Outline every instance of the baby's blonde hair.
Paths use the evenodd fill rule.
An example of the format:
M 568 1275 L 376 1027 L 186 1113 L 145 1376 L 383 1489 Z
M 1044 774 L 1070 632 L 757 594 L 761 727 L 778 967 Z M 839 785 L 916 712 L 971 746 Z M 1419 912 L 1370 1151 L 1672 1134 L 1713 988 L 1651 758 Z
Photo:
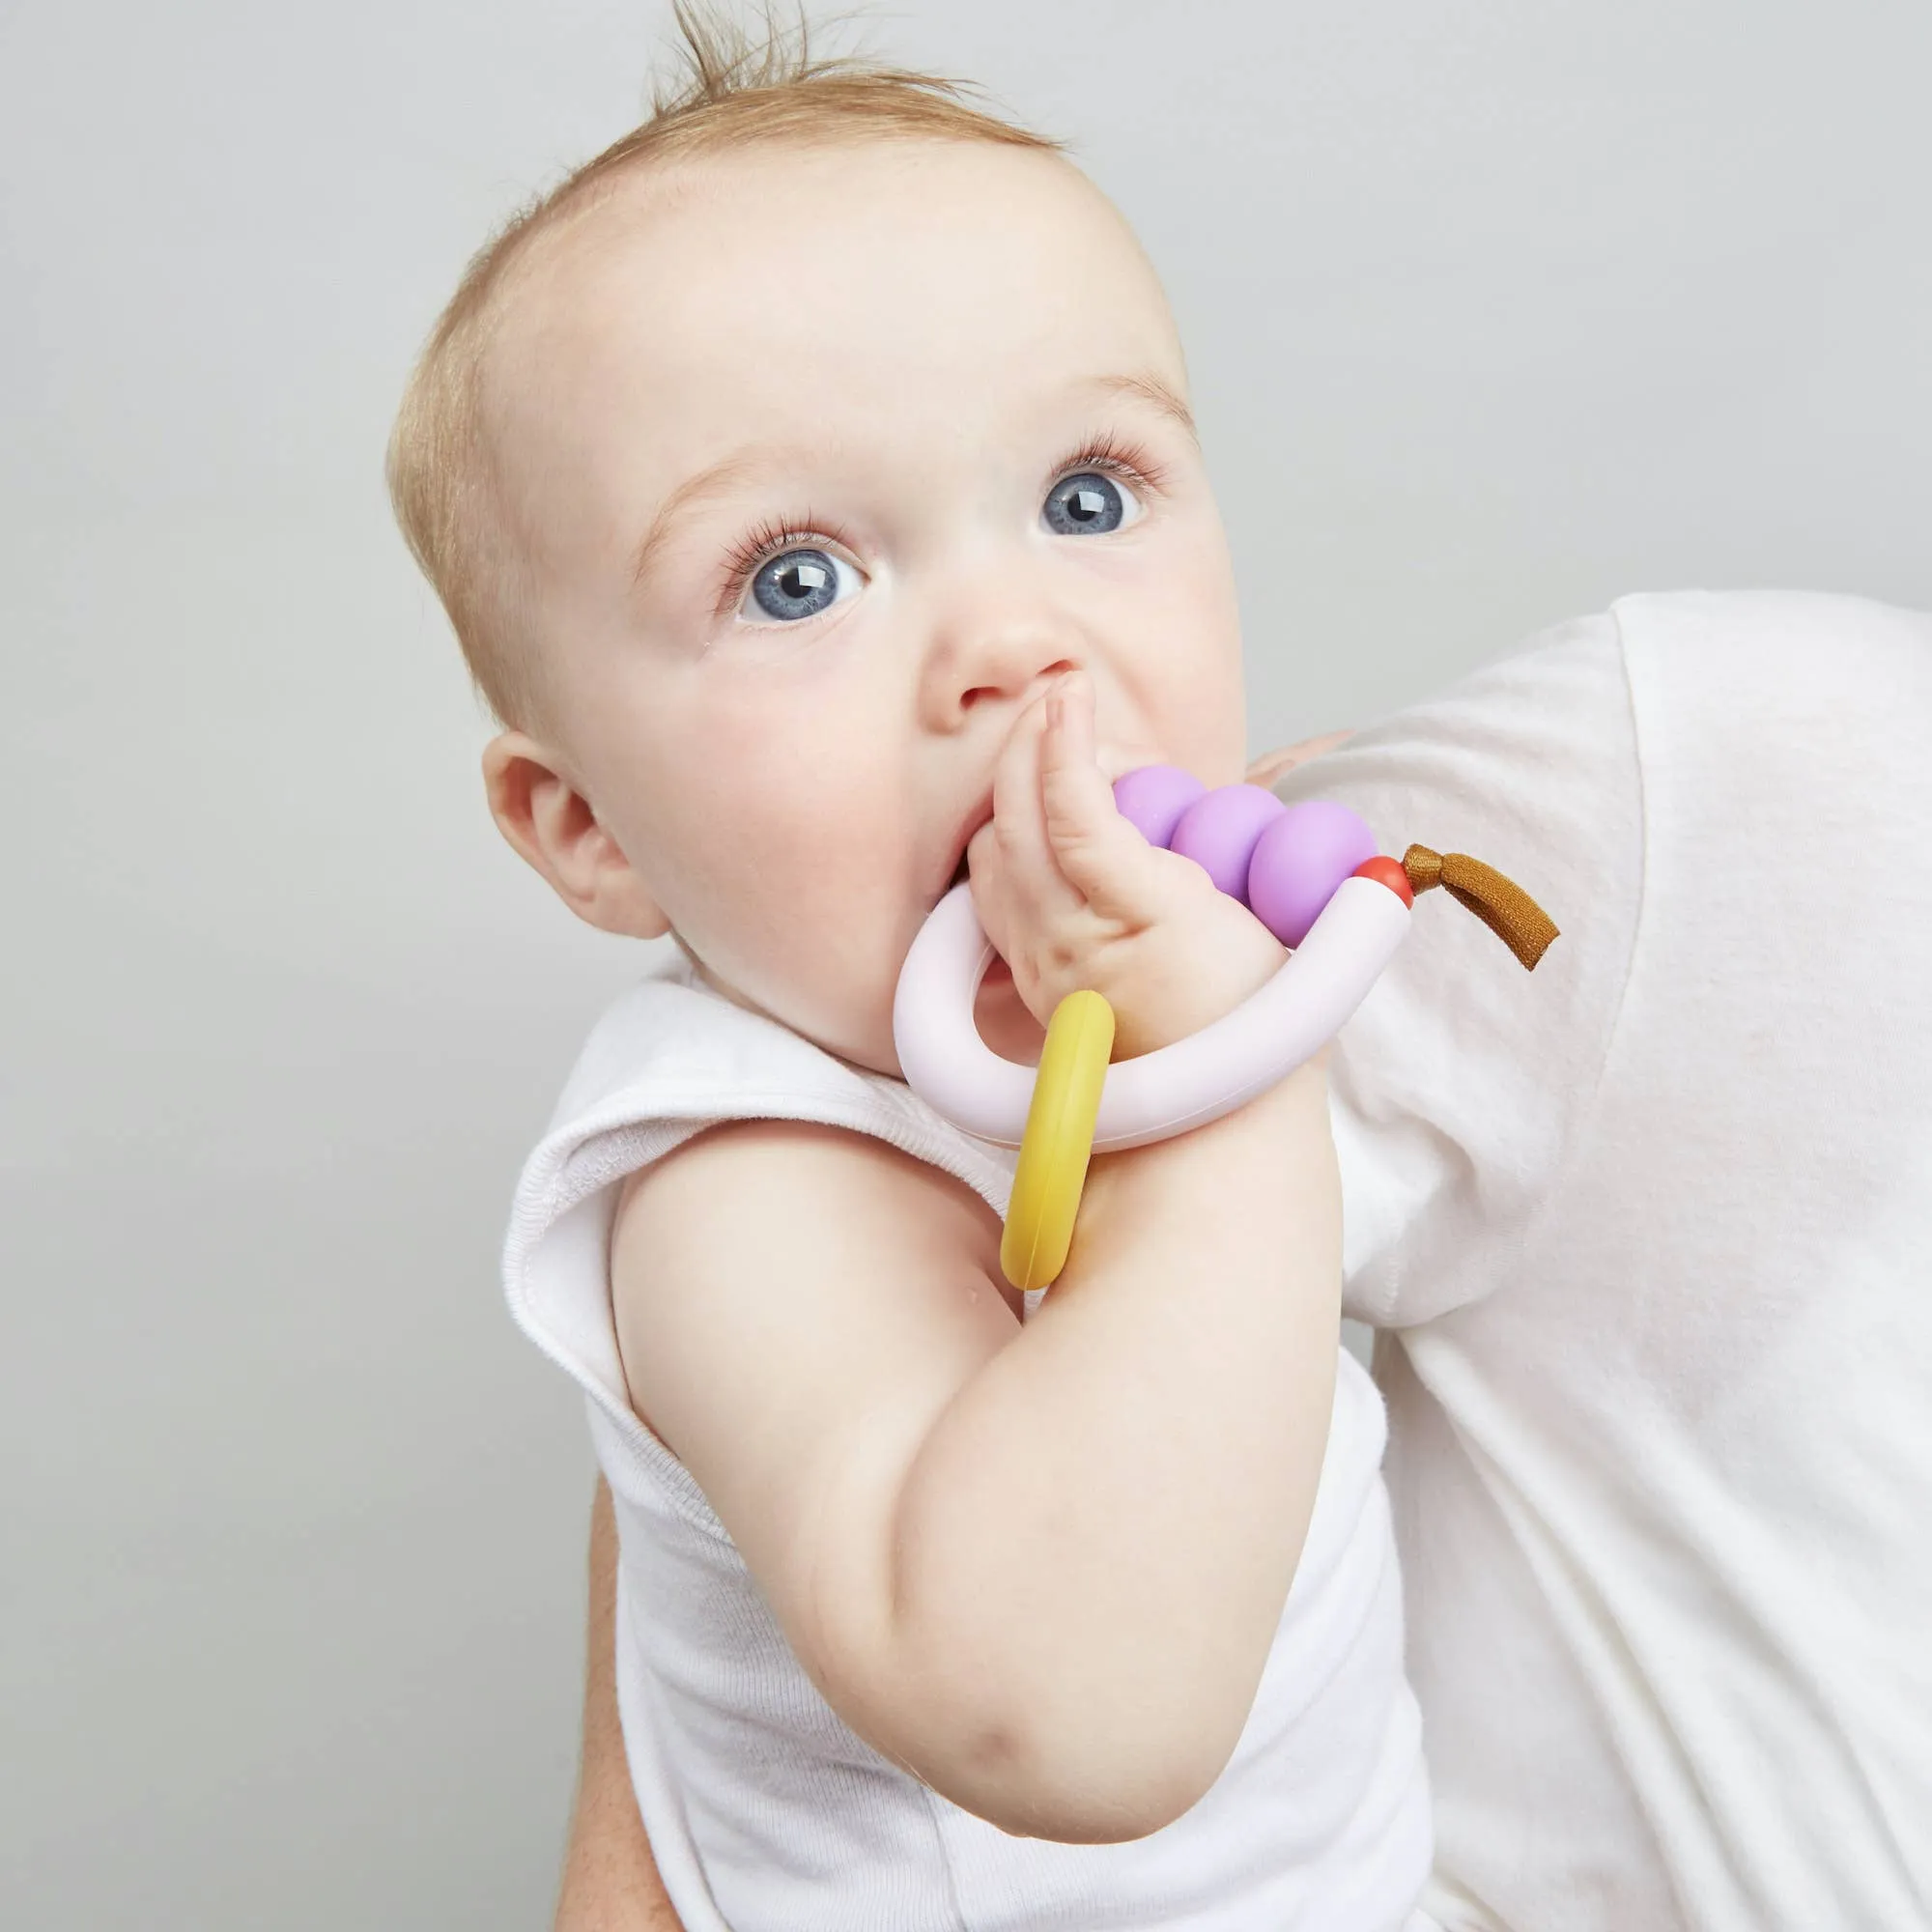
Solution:
M 754 143 L 791 142 L 809 145 L 895 138 L 949 139 L 1058 151 L 1062 145 L 969 103 L 969 84 L 853 57 L 815 58 L 805 17 L 781 30 L 767 3 L 760 40 L 696 0 L 674 0 L 682 73 L 676 85 L 655 85 L 648 117 L 515 216 L 472 260 L 436 324 L 407 385 L 387 448 L 386 472 L 392 504 L 409 547 L 444 606 L 477 686 L 503 723 L 528 723 L 540 707 L 531 656 L 518 606 L 513 547 L 498 516 L 478 402 L 482 358 L 510 271 L 541 233 L 590 205 L 629 169 Z

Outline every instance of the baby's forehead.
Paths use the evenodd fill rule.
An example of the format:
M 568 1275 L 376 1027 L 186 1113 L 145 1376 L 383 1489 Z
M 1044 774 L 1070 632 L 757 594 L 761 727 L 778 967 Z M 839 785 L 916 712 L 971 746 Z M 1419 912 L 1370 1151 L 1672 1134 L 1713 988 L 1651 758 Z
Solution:
M 501 337 L 509 347 L 544 359 L 597 353 L 597 339 L 627 335 L 630 354 L 654 346 L 675 355 L 712 350 L 766 356 L 785 343 L 883 340 L 895 351 L 927 350 L 937 364 L 975 332 L 993 355 L 1012 337 L 1042 336 L 1082 306 L 1094 334 L 1126 324 L 1179 357 L 1161 284 L 1124 219 L 1084 175 L 1056 153 L 979 142 L 897 137 L 799 145 L 770 140 L 628 168 L 546 225 L 505 285 Z

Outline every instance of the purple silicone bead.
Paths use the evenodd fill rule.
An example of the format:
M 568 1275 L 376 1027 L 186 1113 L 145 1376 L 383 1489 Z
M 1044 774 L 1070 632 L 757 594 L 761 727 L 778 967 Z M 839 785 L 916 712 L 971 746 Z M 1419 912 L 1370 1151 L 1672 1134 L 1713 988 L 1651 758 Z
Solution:
M 1273 793 L 1251 784 L 1236 784 L 1208 791 L 1182 813 L 1170 841 L 1170 849 L 1202 865 L 1220 891 L 1245 902 L 1250 859 L 1266 827 L 1287 810 Z
M 1166 847 L 1182 813 L 1207 791 L 1203 782 L 1188 772 L 1171 765 L 1149 765 L 1127 773 L 1115 781 L 1113 789 L 1117 810 L 1132 823 L 1152 846 Z
M 1247 884 L 1250 908 L 1285 946 L 1297 947 L 1343 881 L 1378 851 L 1376 838 L 1363 820 L 1345 806 L 1316 799 L 1290 807 L 1266 829 L 1253 850 Z

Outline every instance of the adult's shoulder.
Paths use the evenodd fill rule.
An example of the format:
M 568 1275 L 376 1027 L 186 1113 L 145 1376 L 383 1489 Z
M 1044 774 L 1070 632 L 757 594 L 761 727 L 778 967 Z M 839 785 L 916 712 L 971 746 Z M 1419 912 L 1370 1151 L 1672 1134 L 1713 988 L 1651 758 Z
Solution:
M 1733 928 L 1799 916 L 1813 893 L 1834 897 L 1894 843 L 1897 828 L 1932 818 L 1932 615 L 1852 596 L 1788 591 L 1683 592 L 1624 598 L 1611 608 L 1630 691 L 1634 746 L 1643 788 L 1652 934 L 1666 939 L 1665 925 L 1700 927 L 1717 944 Z
M 1548 909 L 1562 936 L 1528 976 L 1488 929 L 1440 893 L 1422 897 L 1403 952 L 1338 1039 L 1332 1065 L 1335 1127 L 1343 1166 L 1350 1312 L 1379 1324 L 1407 1325 L 1487 1293 L 1498 1276 L 1497 1238 L 1527 1223 L 1585 1124 L 1617 1023 L 1643 896 L 1644 795 L 1620 622 L 1613 611 L 1554 625 L 1433 697 L 1386 718 L 1283 781 L 1284 796 L 1331 796 L 1363 812 L 1385 851 L 1400 854 L 1409 842 L 1474 855 L 1518 881 Z
M 1857 753 L 1889 761 L 1900 751 L 1913 768 L 1929 764 L 1920 738 L 1932 696 L 1932 615 L 1853 596 L 1792 590 L 1658 593 L 1623 598 L 1610 610 L 1631 690 L 1639 756 L 1646 766 L 1691 766 L 1734 760 L 1762 766 L 1767 756 L 1790 757 L 1793 780 L 1833 778 L 1841 759 Z
M 1687 590 L 1634 594 L 1616 600 L 1603 620 L 1614 625 L 1624 651 L 1649 668 L 1682 669 L 1742 656 L 1797 672 L 1830 669 L 1820 652 L 1908 665 L 1932 647 L 1932 613 L 1849 594 L 1787 589 Z
M 1292 788 L 1354 803 L 1392 851 L 1408 839 L 1471 852 L 1518 878 L 1548 907 L 1563 935 L 1527 980 L 1476 923 L 1425 897 L 1403 953 L 1337 1043 L 1334 1088 L 1348 1210 L 1351 1306 L 1366 1319 L 1406 1325 L 1489 1293 L 1591 1123 L 1612 1065 L 1662 1095 L 1690 1039 L 1770 1021 L 1847 1039 L 1881 991 L 1866 970 L 1932 972 L 1932 925 L 1899 897 L 1932 838 L 1932 619 L 1861 599 L 1784 591 L 1629 596 L 1600 615 L 1558 626 L 1292 776 Z

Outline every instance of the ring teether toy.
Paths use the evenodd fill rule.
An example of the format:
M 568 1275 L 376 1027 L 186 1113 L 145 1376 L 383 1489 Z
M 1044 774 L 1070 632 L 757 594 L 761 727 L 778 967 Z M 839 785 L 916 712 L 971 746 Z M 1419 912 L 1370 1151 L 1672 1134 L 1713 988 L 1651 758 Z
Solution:
M 1014 1178 L 1001 1250 L 1001 1266 L 1011 1284 L 1024 1290 L 1049 1284 L 1065 1264 L 1093 1146 L 1094 1126 L 1115 1035 L 1114 1012 L 1105 998 L 1093 991 L 1076 991 L 1061 1001 L 1049 1021 Z
M 1045 1287 L 1064 1265 L 1091 1153 L 1140 1147 L 1222 1118 L 1271 1087 L 1317 1052 L 1352 1013 L 1406 935 L 1414 891 L 1440 883 L 1495 928 L 1529 966 L 1556 932 L 1528 895 L 1478 862 L 1412 846 L 1405 862 L 1375 856 L 1374 835 L 1347 808 L 1318 801 L 1291 808 L 1252 785 L 1208 791 L 1184 772 L 1149 766 L 1117 781 L 1116 804 L 1153 841 L 1186 852 L 1294 950 L 1271 980 L 1236 1009 L 1187 1038 L 1111 1067 L 1112 1011 L 1097 993 L 1072 993 L 1054 1013 L 1037 1070 L 1004 1060 L 982 1041 L 974 1020 L 975 994 L 993 954 L 964 883 L 946 894 L 913 943 L 899 977 L 893 1014 L 895 1045 L 905 1080 L 937 1112 L 978 1138 L 1021 1151 L 1002 1247 L 1002 1265 L 1016 1288 Z

